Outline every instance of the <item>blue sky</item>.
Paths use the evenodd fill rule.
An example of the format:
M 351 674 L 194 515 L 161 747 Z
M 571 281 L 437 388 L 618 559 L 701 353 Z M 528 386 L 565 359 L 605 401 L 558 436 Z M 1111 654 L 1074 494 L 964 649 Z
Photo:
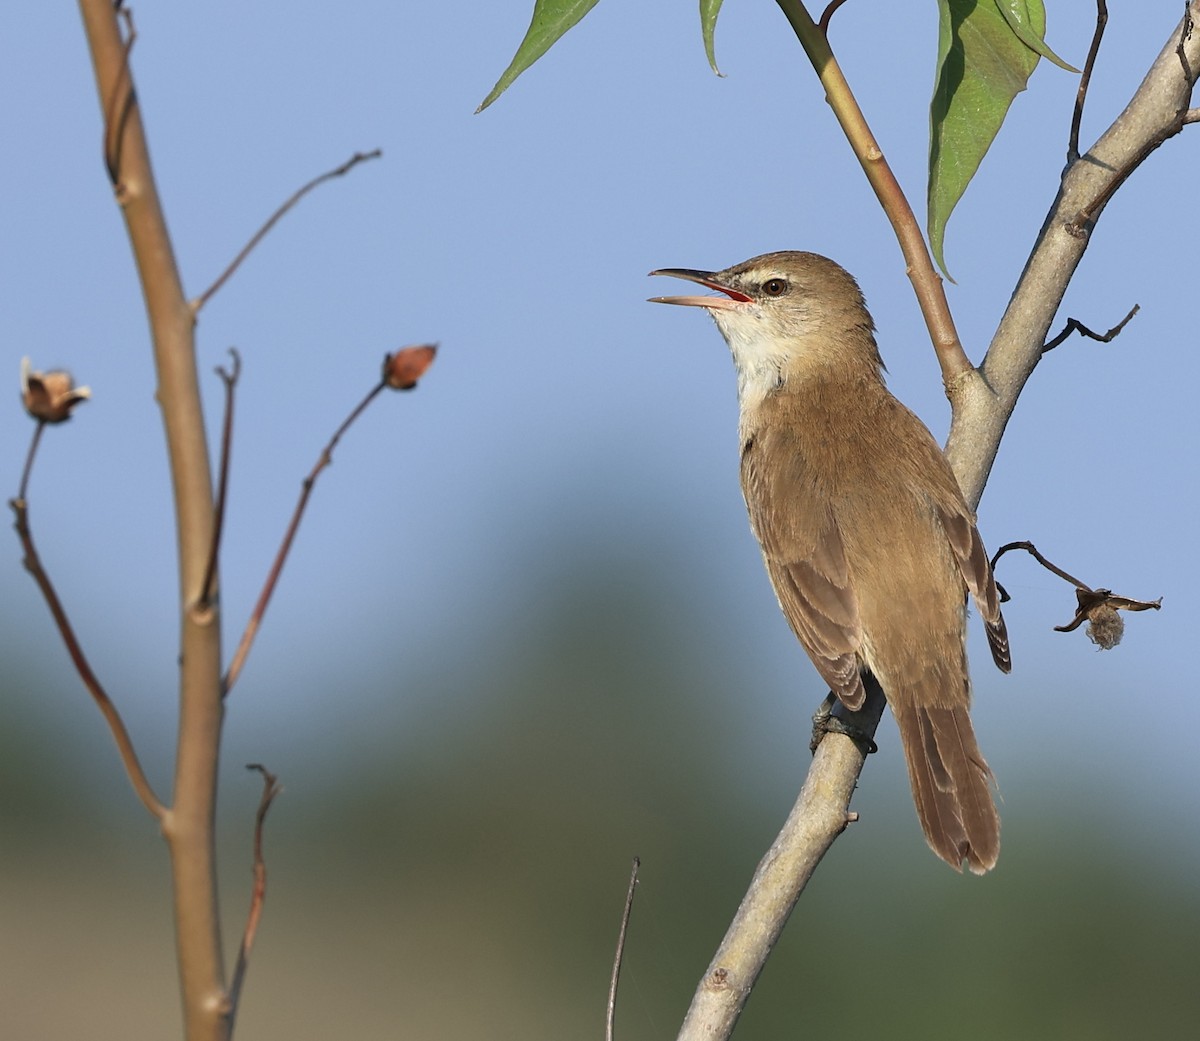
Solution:
M 747 528 L 737 486 L 734 384 L 725 346 L 705 316 L 644 303 L 663 288 L 644 276 L 658 266 L 718 268 L 774 248 L 826 252 L 857 274 L 876 319 L 892 388 L 942 437 L 949 413 L 897 247 L 775 6 L 728 3 L 716 33 L 721 80 L 706 69 L 694 3 L 605 1 L 485 114 L 472 115 L 524 34 L 528 4 L 414 5 L 362 3 L 311 16 L 285 4 L 138 5 L 134 66 L 161 191 L 188 293 L 199 294 L 274 207 L 301 183 L 361 150 L 382 147 L 384 157 L 317 191 L 288 216 L 200 316 L 201 367 L 209 372 L 235 344 L 244 361 L 223 583 L 231 648 L 307 471 L 329 433 L 375 378 L 382 354 L 408 342 L 439 341 L 439 360 L 417 393 L 381 400 L 345 440 L 322 480 L 236 698 L 231 724 L 251 749 L 285 719 L 292 740 L 352 743 L 370 736 L 380 707 L 404 717 L 394 689 L 348 712 L 335 693 L 344 670 L 369 659 L 401 676 L 424 651 L 486 656 L 505 644 L 504 620 L 525 618 L 530 577 L 568 569 L 582 544 L 612 561 L 659 559 L 653 580 L 697 599 L 696 610 L 728 636 L 723 665 L 746 679 L 744 742 L 801 723 L 819 696 L 815 677 L 779 616 Z M 1200 777 L 1191 742 L 1200 712 L 1180 656 L 1195 627 L 1196 341 L 1187 313 L 1194 287 L 1196 127 L 1156 152 L 1109 205 L 1065 303 L 1066 313 L 1104 329 L 1139 302 L 1143 311 L 1114 344 L 1068 340 L 1035 373 L 1010 426 L 979 515 L 988 545 L 1025 537 L 1084 581 L 1164 601 L 1162 613 L 1128 617 L 1125 644 L 1109 654 L 1050 629 L 1072 615 L 1071 591 L 1023 558 L 1004 566 L 1016 670 L 1001 678 L 975 653 L 980 738 L 1000 778 L 1099 775 L 1123 801 L 1113 828 L 1144 827 L 1147 793 L 1195 821 Z M 30 495 L 37 540 L 94 660 L 158 768 L 166 761 L 173 721 L 175 567 L 167 481 L 143 314 L 123 229 L 101 166 L 99 112 L 77 12 L 65 5 L 28 5 L 0 60 L 6 162 L 0 166 L 0 358 L 14 392 L 0 419 L 4 482 L 14 493 L 30 428 L 15 398 L 20 357 L 71 367 L 95 398 L 46 439 Z M 1077 79 L 1043 62 L 949 226 L 950 300 L 969 353 L 979 359 L 1058 185 Z M 934 5 L 910 5 L 894 24 L 868 4 L 850 4 L 835 16 L 832 41 L 913 206 L 921 206 L 935 32 Z M 103 742 L 12 540 L 0 559 L 4 645 L 42 658 L 47 690 L 17 692 L 21 712 L 52 712 L 69 744 Z M 1083 127 L 1089 143 L 1121 109 L 1178 17 L 1177 2 L 1115 7 Z M 1048 40 L 1064 58 L 1081 65 L 1092 30 L 1092 3 L 1053 2 Z M 205 377 L 212 429 L 219 420 L 220 382 Z

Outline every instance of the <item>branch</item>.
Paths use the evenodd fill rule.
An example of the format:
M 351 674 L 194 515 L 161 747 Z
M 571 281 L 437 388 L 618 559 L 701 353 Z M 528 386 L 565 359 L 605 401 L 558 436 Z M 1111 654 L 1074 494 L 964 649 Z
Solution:
M 426 344 L 406 347 L 385 356 L 380 381 L 351 412 L 335 432 L 319 456 L 316 463 L 303 482 L 300 496 L 277 554 L 222 684 L 223 696 L 228 694 L 241 672 L 285 563 L 316 480 L 322 470 L 332 462 L 332 452 L 344 434 L 384 388 L 407 391 L 414 389 L 436 355 L 437 346 Z
M 1123 112 L 1089 149 L 1065 170 L 1059 190 L 981 367 L 988 394 L 969 387 L 954 411 L 946 452 L 969 504 L 978 505 L 1005 427 L 1023 387 L 1043 353 L 1052 322 L 1104 208 L 1114 192 L 1157 146 L 1181 129 L 1194 90 L 1194 69 L 1200 67 L 1200 33 L 1189 31 L 1200 0 L 1191 0 L 1187 13 L 1172 33 Z
M 640 860 L 637 856 L 633 858 L 632 869 L 619 930 L 617 945 L 611 977 L 607 1004 L 605 1037 L 607 1041 L 614 1041 L 614 1032 L 617 991 L 628 925 L 637 884 Z
M 28 505 L 23 497 L 9 500 L 15 516 L 15 527 L 24 551 L 24 565 L 36 582 L 53 616 L 69 655 L 85 687 L 93 698 L 108 724 L 127 774 L 136 794 L 151 815 L 161 822 L 167 811 L 156 795 L 141 765 L 130 736 L 118 711 L 92 670 L 51 581 L 41 562 L 34 543 L 28 520 Z M 39 424 L 35 439 L 40 435 L 43 424 Z
M 1097 0 L 1097 22 L 1079 83 L 1070 131 L 1067 158 L 1068 163 L 1072 163 L 1079 158 L 1079 137 L 1083 112 L 1092 74 L 1107 22 L 1108 14 L 1105 0 Z
M 1122 320 L 1104 333 L 1097 333 L 1074 318 L 1069 317 L 1063 329 L 1042 347 L 1041 354 L 1043 355 L 1054 349 L 1066 340 L 1073 332 L 1077 332 L 1082 336 L 1104 343 L 1109 343 L 1119 335 L 1124 328 L 1140 310 L 1140 305 L 1135 304 Z
M 1149 151 L 1181 127 L 1189 110 L 1195 69 L 1200 61 L 1200 33 L 1190 33 L 1191 13 L 1200 0 L 1192 0 L 1186 16 L 1172 35 L 1123 114 L 1084 156 L 1071 165 L 979 373 L 983 378 L 960 378 L 973 373 L 954 332 L 941 288 L 916 224 L 877 148 L 827 45 L 802 5 L 794 0 L 776 0 L 792 24 L 827 91 L 829 101 L 900 238 L 954 405 L 951 433 L 946 452 L 967 501 L 977 507 L 1006 424 L 1024 384 L 1042 354 L 1048 329 L 1107 197 L 1100 194 L 1114 179 L 1123 180 Z M 760 866 L 736 916 L 695 995 L 679 1036 L 680 1041 L 713 1041 L 728 1037 L 769 952 L 814 868 L 847 822 L 847 808 L 866 752 L 850 738 L 831 734 L 821 743 L 796 806 Z M 871 737 L 885 702 L 873 680 L 866 709 L 874 718 L 854 721 L 865 737 Z M 1082 236 L 1066 226 L 1098 198 Z
M 830 23 L 833 15 L 847 0 L 831 0 L 826 7 L 821 16 L 818 23 L 819 30 L 822 34 L 827 36 Z
M 823 856 L 852 819 L 847 810 L 867 753 L 865 742 L 832 732 L 820 742 L 797 802 L 775 841 L 759 865 L 745 897 L 694 996 L 676 1041 L 709 1041 L 729 1037 L 762 968 L 795 905 Z M 861 712 L 849 713 L 839 704 L 833 712 L 849 724 L 868 742 L 873 737 L 886 701 L 875 677 L 865 674 L 867 701 Z
M 943 381 L 952 400 L 956 404 L 962 383 L 969 382 L 980 383 L 959 339 L 945 294 L 942 280 L 935 270 L 915 215 L 873 135 L 824 35 L 799 0 L 777 0 L 805 50 L 826 92 L 826 97 L 895 232 L 942 371 Z
M 272 229 L 277 222 L 307 194 L 326 181 L 344 175 L 361 162 L 381 157 L 383 151 L 376 149 L 367 153 L 358 152 L 341 165 L 314 178 L 295 192 L 270 216 L 209 288 L 191 303 L 192 310 L 196 315 L 232 276 L 243 262 Z
M 253 886 L 251 903 L 234 973 L 232 979 L 228 1000 L 230 1025 L 236 1016 L 245 975 L 265 902 L 267 875 L 263 850 L 263 834 L 266 815 L 273 801 L 283 791 L 276 776 L 259 763 L 247 764 L 247 770 L 257 771 L 262 775 L 264 786 L 256 816 L 253 845 Z
M 214 508 L 211 475 L 195 358 L 194 316 L 185 297 L 157 191 L 128 60 L 128 50 L 112 0 L 79 0 L 105 128 L 106 160 L 117 164 L 111 172 L 140 281 L 150 328 L 157 382 L 155 397 L 161 408 L 174 498 L 179 565 L 180 639 L 180 710 L 173 804 L 163 817 L 162 830 L 171 854 L 177 947 L 187 1041 L 215 1041 L 228 1038 L 228 1021 L 222 1010 L 226 998 L 217 896 L 214 831 L 217 773 L 222 717 L 219 606 L 192 609 L 202 596 L 213 539 Z
M 222 683 L 223 695 L 227 695 L 240 675 L 285 564 L 317 478 L 323 469 L 331 464 L 333 450 L 344 433 L 388 384 L 382 378 L 350 413 L 321 452 L 315 464 L 302 483 L 302 489 L 292 516 L 258 599 Z
M 232 363 L 229 371 L 220 366 L 215 370 L 225 387 L 225 403 L 217 493 L 211 549 L 197 604 L 202 608 L 211 604 L 215 595 L 215 580 L 219 562 L 221 538 L 226 511 L 226 501 L 232 446 L 232 431 L 235 389 L 240 375 L 240 356 L 235 348 L 230 348 Z

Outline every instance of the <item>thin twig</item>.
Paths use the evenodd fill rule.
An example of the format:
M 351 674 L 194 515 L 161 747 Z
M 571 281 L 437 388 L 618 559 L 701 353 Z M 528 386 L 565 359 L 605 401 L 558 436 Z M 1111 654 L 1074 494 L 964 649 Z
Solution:
M 819 19 L 818 26 L 822 34 L 827 36 L 830 22 L 833 15 L 847 0 L 831 0 Z
M 301 492 L 290 522 L 252 614 L 233 657 L 222 684 L 223 695 L 227 695 L 237 681 L 283 568 L 316 480 L 321 471 L 332 462 L 332 452 L 341 437 L 372 401 L 387 385 L 385 380 L 381 380 L 352 411 L 340 426 L 322 451 L 316 463 L 303 482 Z
M 308 193 L 326 181 L 344 175 L 361 162 L 380 157 L 383 153 L 379 148 L 367 153 L 356 153 L 348 160 L 335 169 L 326 172 L 313 179 L 299 189 L 277 209 L 248 242 L 211 286 L 190 304 L 194 314 L 198 314 L 211 297 L 219 290 L 278 221 Z
M 1135 170 L 1162 144 L 1182 131 L 1183 127 L 1194 121 L 1188 117 L 1194 110 L 1189 107 L 1181 106 L 1172 120 L 1150 138 L 1122 165 L 1117 169 L 1091 201 L 1079 210 L 1066 225 L 1066 230 L 1075 237 L 1085 236 L 1087 226 L 1093 223 L 1099 213 L 1115 193 Z M 1185 12 L 1175 50 L 1179 60 L 1181 72 L 1190 94 L 1196 83 L 1196 73 L 1188 59 L 1186 45 L 1190 42 L 1194 28 L 1193 11 L 1195 0 L 1190 0 L 1185 5 Z
M 31 475 L 33 465 L 40 442 L 43 430 L 46 425 L 45 421 L 38 421 L 35 426 L 35 430 L 27 454 L 19 486 L 19 490 L 15 501 L 26 502 L 28 485 Z
M 1091 587 L 1079 580 L 1045 558 L 1036 548 L 1033 543 L 1026 540 L 1021 540 L 1008 543 L 998 549 L 991 559 L 991 566 L 994 573 L 998 561 L 1005 554 L 1010 551 L 1019 549 L 1024 550 L 1034 557 L 1042 566 L 1079 589 L 1090 591 Z M 1004 600 L 1010 599 L 1005 595 Z
M 265 818 L 273 800 L 283 791 L 276 776 L 259 763 L 247 764 L 247 769 L 260 772 L 263 778 L 264 786 L 256 816 L 253 846 L 253 885 L 251 902 L 229 994 L 229 1011 L 231 1026 L 237 1011 L 242 987 L 248 963 L 265 902 L 267 874 L 263 852 L 263 834 Z
M 1067 160 L 1069 165 L 1079 158 L 1079 138 L 1084 107 L 1092 73 L 1107 23 L 1108 14 L 1105 0 L 1097 0 L 1097 21 L 1090 47 L 1081 76 L 1071 124 Z
M 123 764 L 136 794 L 153 817 L 162 821 L 167 811 L 156 795 L 141 765 L 128 732 L 119 713 L 92 670 L 81 647 L 54 587 L 41 562 L 34 543 L 29 523 L 27 502 L 23 498 L 9 500 L 15 515 L 15 527 L 24 551 L 24 565 L 36 582 L 54 618 L 69 655 L 85 687 L 92 696 L 109 726 Z
M 606 1041 L 613 1041 L 617 990 L 622 962 L 627 930 L 639 874 L 640 858 L 634 856 L 632 864 L 632 870 L 620 925 L 608 996 L 605 1035 Z
M 1043 346 L 1042 351 L 1043 355 L 1054 349 L 1066 340 L 1073 332 L 1077 332 L 1082 336 L 1104 343 L 1109 343 L 1115 338 L 1140 310 L 1140 305 L 1135 304 L 1125 317 L 1116 325 L 1103 334 L 1097 333 L 1074 318 L 1068 318 L 1065 326 L 1060 332 Z
M 103 153 L 105 164 L 111 184 L 118 187 L 120 176 L 120 145 L 124 138 L 124 124 L 133 109 L 134 96 L 130 63 L 131 52 L 137 36 L 132 14 L 128 9 L 120 8 L 119 13 L 126 27 L 120 71 L 108 99 L 105 116 Z
M 211 604 L 219 557 L 220 545 L 226 509 L 226 499 L 232 447 L 232 431 L 235 389 L 240 375 L 240 354 L 232 346 L 229 351 L 232 361 L 230 370 L 218 366 L 215 371 L 223 382 L 225 389 L 225 404 L 217 492 L 215 505 L 212 544 L 198 603 L 203 609 Z

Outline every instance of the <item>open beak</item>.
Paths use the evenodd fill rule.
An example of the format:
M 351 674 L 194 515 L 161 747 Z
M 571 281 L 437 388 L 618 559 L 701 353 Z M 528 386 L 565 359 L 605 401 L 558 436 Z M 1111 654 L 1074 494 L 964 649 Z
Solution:
M 751 302 L 751 298 L 743 293 L 724 285 L 716 279 L 716 273 L 689 269 L 661 269 L 650 272 L 651 276 L 663 275 L 687 280 L 726 295 L 722 296 L 667 296 L 650 298 L 649 302 L 702 307 L 712 310 L 735 309 L 739 304 Z

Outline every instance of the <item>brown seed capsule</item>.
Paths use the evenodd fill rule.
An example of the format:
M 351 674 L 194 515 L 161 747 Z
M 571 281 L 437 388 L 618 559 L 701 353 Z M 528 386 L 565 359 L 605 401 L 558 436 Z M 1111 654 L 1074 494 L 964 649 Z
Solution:
M 420 345 L 406 347 L 386 356 L 383 367 L 383 380 L 389 387 L 399 390 L 411 390 L 416 386 L 419 379 L 432 363 L 437 350 L 436 345 Z
M 90 399 L 90 389 L 86 387 L 76 387 L 69 372 L 62 370 L 54 370 L 44 373 L 31 370 L 30 359 L 22 358 L 21 371 L 22 403 L 28 414 L 40 422 L 55 424 L 63 422 L 70 418 L 73 408 L 82 401 Z

